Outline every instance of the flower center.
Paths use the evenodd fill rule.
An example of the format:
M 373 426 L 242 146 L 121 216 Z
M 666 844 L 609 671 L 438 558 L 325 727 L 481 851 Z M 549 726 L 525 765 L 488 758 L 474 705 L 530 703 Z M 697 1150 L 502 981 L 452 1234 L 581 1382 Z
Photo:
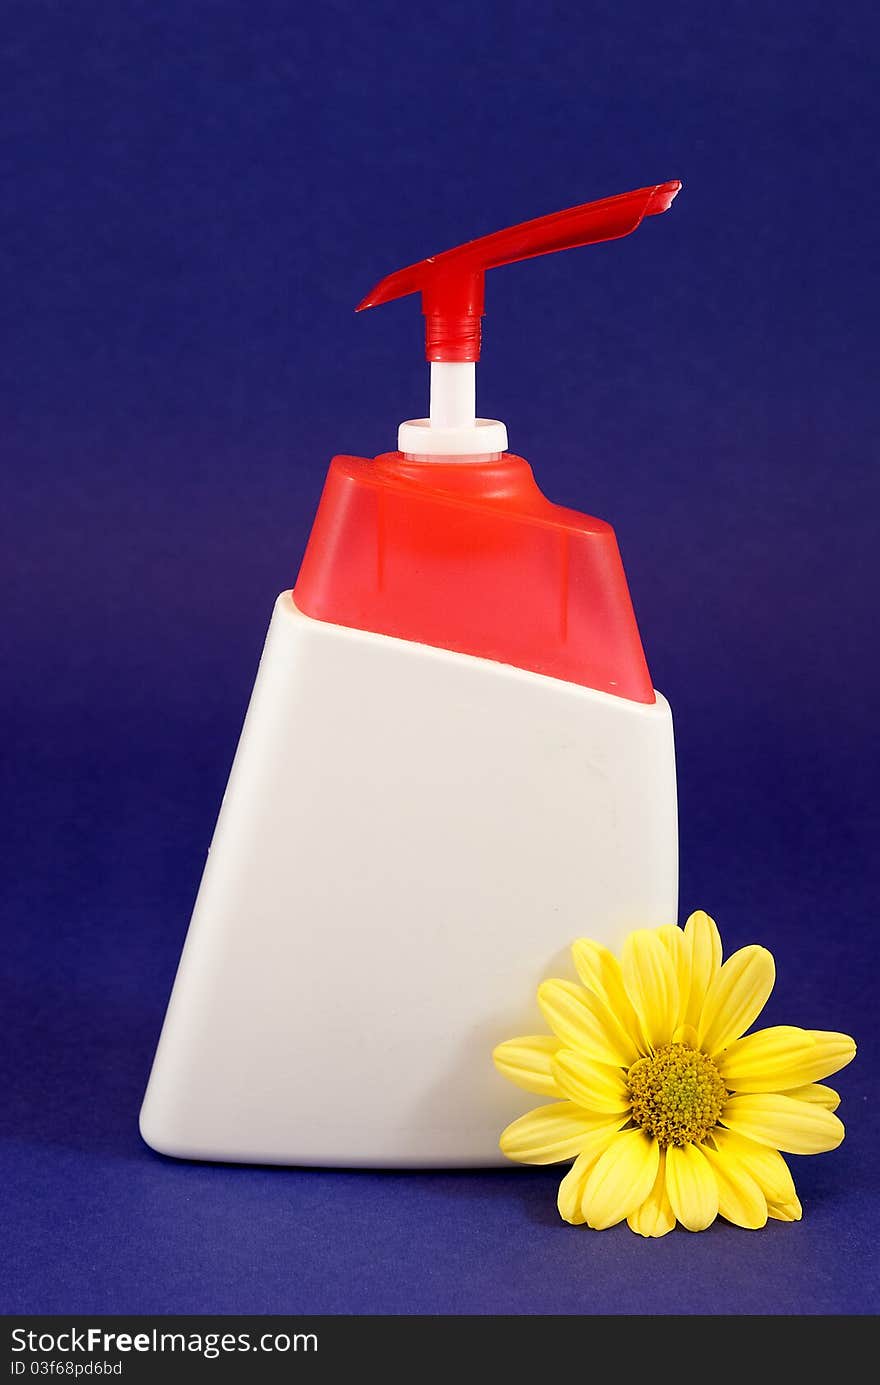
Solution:
M 680 1043 L 671 1043 L 659 1047 L 652 1056 L 640 1058 L 628 1071 L 627 1081 L 632 1102 L 632 1118 L 643 1129 L 656 1137 L 661 1146 L 682 1145 L 700 1140 L 718 1121 L 727 1092 L 717 1067 L 706 1054 Z

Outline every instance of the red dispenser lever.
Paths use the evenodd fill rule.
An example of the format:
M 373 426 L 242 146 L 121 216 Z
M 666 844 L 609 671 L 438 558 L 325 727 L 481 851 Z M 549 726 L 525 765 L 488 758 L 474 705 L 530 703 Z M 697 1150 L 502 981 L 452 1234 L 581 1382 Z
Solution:
M 426 358 L 433 362 L 476 362 L 480 355 L 481 318 L 484 312 L 484 277 L 486 270 L 551 253 L 623 237 L 636 230 L 646 216 L 666 212 L 682 185 L 674 180 L 563 210 L 498 231 L 426 259 L 384 277 L 358 306 L 358 312 L 419 291 L 422 295 L 422 308 L 426 321 Z

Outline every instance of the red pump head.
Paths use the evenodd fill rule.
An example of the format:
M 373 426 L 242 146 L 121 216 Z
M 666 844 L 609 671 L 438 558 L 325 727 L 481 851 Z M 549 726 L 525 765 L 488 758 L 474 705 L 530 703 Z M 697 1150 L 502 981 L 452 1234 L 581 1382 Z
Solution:
M 338 455 L 333 460 L 293 596 L 299 609 L 315 619 L 495 661 L 640 703 L 653 703 L 654 694 L 613 529 L 602 521 L 553 504 L 540 492 L 526 460 L 508 453 L 506 428 L 499 421 L 474 418 L 474 364 L 479 356 L 485 270 L 559 250 L 622 237 L 636 229 L 644 217 L 667 210 L 682 184 L 671 181 L 549 215 L 471 242 L 388 276 L 360 303 L 361 309 L 421 291 L 432 380 L 430 418 L 404 422 L 398 432 L 398 451 L 372 459 Z
M 666 211 L 682 186 L 679 180 L 675 180 L 577 206 L 495 232 L 392 273 L 380 281 L 358 306 L 358 312 L 419 291 L 422 295 L 422 308 L 426 321 L 426 359 L 432 362 L 477 362 L 480 356 L 481 318 L 484 312 L 484 273 L 489 269 L 558 251 L 625 237 L 636 229 L 645 217 Z

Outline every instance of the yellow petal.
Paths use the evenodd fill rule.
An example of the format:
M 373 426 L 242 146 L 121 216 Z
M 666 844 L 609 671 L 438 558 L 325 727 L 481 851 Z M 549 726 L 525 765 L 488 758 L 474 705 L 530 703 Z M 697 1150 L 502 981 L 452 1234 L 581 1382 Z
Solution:
M 698 1025 L 708 988 L 720 969 L 722 961 L 722 946 L 720 936 L 714 920 L 703 911 L 696 911 L 690 915 L 684 926 L 684 936 L 690 951 L 690 983 L 686 1010 L 684 1016 L 685 1022 L 694 1027 Z
M 493 1060 L 499 1072 L 518 1086 L 528 1091 L 551 1097 L 559 1097 L 563 1095 L 556 1082 L 552 1068 L 552 1060 L 561 1043 L 554 1035 L 536 1035 L 517 1038 L 499 1044 L 493 1051 Z
M 612 1065 L 629 1066 L 638 1058 L 638 1050 L 631 1038 L 627 1036 L 602 1000 L 592 992 L 568 980 L 546 980 L 539 986 L 537 994 L 538 1004 L 547 1022 L 566 1048 L 581 1049 L 592 1058 Z
M 514 1121 L 505 1129 L 500 1138 L 500 1148 L 508 1158 L 524 1163 L 545 1164 L 558 1162 L 576 1157 L 585 1145 L 589 1135 L 598 1129 L 616 1130 L 623 1122 L 623 1118 L 592 1117 L 566 1100 L 539 1107 Z
M 591 1048 L 602 1036 L 596 1034 L 596 1027 L 591 1014 L 585 1007 L 583 998 L 586 993 L 584 989 L 566 980 L 554 979 L 542 982 L 537 991 L 538 1004 L 546 1021 L 563 1045 Z M 606 1047 L 603 1041 L 599 1046 L 604 1052 Z
M 808 1030 L 804 1031 L 813 1042 L 813 1047 L 807 1056 L 789 1070 L 790 1082 L 786 1085 L 786 1089 L 821 1081 L 846 1066 L 856 1055 L 856 1045 L 852 1038 L 846 1034 L 829 1031 Z
M 712 1132 L 712 1140 L 722 1154 L 734 1157 L 757 1182 L 768 1202 L 784 1204 L 796 1200 L 796 1190 L 789 1168 L 778 1151 L 716 1126 Z
M 598 996 L 575 983 L 564 980 L 548 980 L 540 984 L 537 994 L 538 1003 L 546 1021 L 567 1048 L 581 1049 L 592 1058 L 614 1065 L 630 1066 L 638 1055 L 635 1045 L 622 1031 L 616 1020 Z
M 638 1019 L 626 993 L 623 981 L 621 965 L 617 958 L 607 947 L 588 939 L 578 939 L 572 946 L 572 955 L 577 972 L 584 986 L 600 998 L 617 1018 L 624 1030 L 634 1038 L 640 1053 L 647 1048 L 639 1042 L 640 1038 Z
M 675 1218 L 666 1190 L 665 1152 L 661 1150 L 658 1169 L 653 1188 L 644 1202 L 634 1211 L 628 1215 L 627 1222 L 632 1231 L 647 1238 L 660 1238 L 673 1229 L 675 1225 Z
M 602 1230 L 619 1223 L 644 1202 L 654 1185 L 659 1164 L 659 1144 L 640 1129 L 620 1132 L 608 1146 L 591 1171 L 584 1189 L 582 1207 L 586 1221 L 592 1228 Z
M 679 1222 L 687 1229 L 694 1232 L 706 1229 L 715 1219 L 719 1210 L 719 1191 L 717 1179 L 706 1157 L 696 1145 L 689 1144 L 682 1146 L 670 1146 L 667 1150 L 667 1166 L 666 1187 L 672 1209 Z
M 740 1092 L 779 1091 L 796 1084 L 789 1081 L 789 1074 L 798 1072 L 798 1065 L 810 1056 L 816 1045 L 807 1031 L 792 1026 L 777 1026 L 757 1031 L 733 1042 L 719 1057 L 718 1066 L 728 1088 Z
M 726 1102 L 721 1118 L 725 1126 L 743 1136 L 776 1149 L 795 1154 L 816 1154 L 836 1148 L 844 1137 L 844 1127 L 836 1115 L 818 1104 L 795 1100 L 790 1097 L 772 1093 L 735 1095 Z
M 718 1186 L 718 1213 L 733 1224 L 748 1229 L 759 1229 L 765 1225 L 768 1217 L 767 1202 L 759 1184 L 743 1164 L 732 1154 L 714 1150 L 708 1144 L 701 1147 L 714 1173 Z
M 585 1185 L 590 1172 L 600 1156 L 616 1136 L 618 1124 L 594 1130 L 587 1135 L 584 1147 L 561 1183 L 558 1192 L 557 1205 L 562 1219 L 572 1224 L 582 1224 L 585 1220 L 582 1204 Z
M 586 989 L 585 994 L 585 1003 L 609 1040 L 614 1056 L 613 1065 L 628 1067 L 641 1056 L 638 1029 L 629 1030 L 601 997 Z
M 771 993 L 775 978 L 775 965 L 772 955 L 764 948 L 755 945 L 739 949 L 724 963 L 709 987 L 698 1026 L 699 1046 L 712 1057 L 741 1036 L 757 1018 Z
M 572 1050 L 560 1049 L 554 1060 L 554 1073 L 556 1082 L 562 1094 L 570 1100 L 586 1110 L 598 1113 L 628 1113 L 631 1108 L 631 1100 L 622 1069 L 593 1061 L 582 1054 Z
M 840 1095 L 834 1090 L 826 1085 L 814 1083 L 783 1092 L 785 1095 L 797 1100 L 815 1103 L 832 1112 L 836 1110 L 840 1103 Z
M 558 1211 L 563 1220 L 574 1225 L 583 1224 L 585 1219 L 581 1209 L 581 1203 L 584 1185 L 594 1160 L 580 1153 L 559 1185 L 557 1200 Z
M 682 929 L 675 925 L 665 925 L 656 930 L 672 961 L 677 980 L 679 1001 L 675 1025 L 676 1029 L 682 1024 L 686 1016 L 690 985 L 691 950 Z
M 802 1216 L 802 1208 L 799 1200 L 796 1196 L 791 1202 L 780 1204 L 768 1204 L 768 1216 L 773 1219 L 786 1222 L 799 1221 Z
M 678 981 L 670 954 L 656 930 L 642 929 L 629 934 L 624 942 L 622 968 L 627 994 L 638 1016 L 645 1039 L 654 1047 L 671 1042 L 678 1023 L 679 1001 Z

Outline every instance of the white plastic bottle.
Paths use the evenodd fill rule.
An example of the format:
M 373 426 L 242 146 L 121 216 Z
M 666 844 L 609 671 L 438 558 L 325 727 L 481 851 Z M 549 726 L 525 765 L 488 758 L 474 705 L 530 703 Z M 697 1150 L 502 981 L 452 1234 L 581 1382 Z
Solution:
M 432 371 L 431 417 L 400 425 L 397 451 L 375 459 L 334 458 L 296 587 L 278 598 L 169 1005 L 141 1115 L 143 1138 L 163 1154 L 210 1160 L 354 1166 L 464 1166 L 502 1164 L 497 1135 L 524 1103 L 493 1071 L 491 1049 L 501 1038 L 543 1027 L 536 1007 L 522 1004 L 543 977 L 557 973 L 571 939 L 586 934 L 615 945 L 629 928 L 673 922 L 677 914 L 677 839 L 674 755 L 670 707 L 651 687 L 613 531 L 601 521 L 552 505 L 538 490 L 527 462 L 508 453 L 505 425 L 473 416 L 484 270 L 513 260 L 624 235 L 670 204 L 680 185 L 673 182 L 578 207 L 476 241 L 388 277 L 361 306 L 421 291 Z

